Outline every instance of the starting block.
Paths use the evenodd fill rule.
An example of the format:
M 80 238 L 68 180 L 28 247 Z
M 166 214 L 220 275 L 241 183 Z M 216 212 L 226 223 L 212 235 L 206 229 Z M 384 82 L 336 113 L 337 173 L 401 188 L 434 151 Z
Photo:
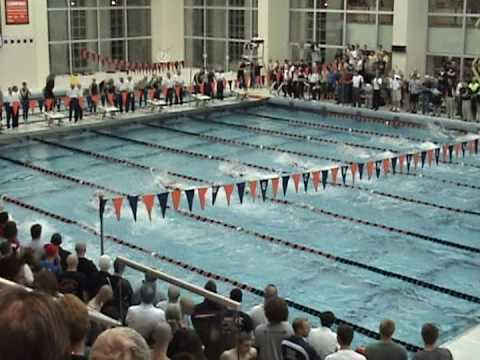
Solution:
M 51 127 L 54 123 L 56 119 L 57 121 L 57 125 L 60 126 L 63 124 L 63 119 L 67 118 L 65 117 L 67 116 L 62 113 L 58 112 L 45 112 L 44 115 L 45 120 L 46 120 L 49 127 Z
M 211 100 L 211 97 L 205 95 L 199 94 L 192 94 L 192 98 L 194 99 L 196 107 L 202 106 L 202 107 L 206 106 L 206 103 Z
M 119 109 L 117 107 L 113 106 L 98 106 L 98 111 L 101 115 L 102 113 L 102 119 L 105 119 L 106 116 L 109 115 L 113 118 L 115 117 L 115 114 L 119 112 Z

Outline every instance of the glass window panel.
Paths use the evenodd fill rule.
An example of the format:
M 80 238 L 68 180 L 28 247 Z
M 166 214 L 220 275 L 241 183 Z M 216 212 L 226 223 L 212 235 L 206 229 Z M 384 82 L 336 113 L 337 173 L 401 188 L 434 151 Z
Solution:
M 368 48 L 373 49 L 377 47 L 377 30 L 375 22 L 376 22 L 375 15 L 371 14 L 347 14 L 347 44 L 352 44 L 367 45 Z
M 211 37 L 226 38 L 226 9 L 206 9 L 207 15 L 207 31 L 206 36 Z
M 94 52 L 98 52 L 97 46 L 97 42 L 87 42 L 83 43 L 72 43 L 72 73 L 82 73 L 93 72 L 98 71 L 98 63 L 81 58 L 81 49 L 87 49 Z
M 427 69 L 426 73 L 435 76 L 439 74 L 443 67 L 447 64 L 453 65 L 453 67 L 459 70 L 460 62 L 461 64 L 461 59 L 458 57 L 433 56 L 432 56 L 427 56 Z M 459 73 L 458 71 L 458 75 L 460 75 Z
M 185 58 L 187 62 L 187 66 L 198 68 L 203 68 L 203 40 L 197 39 L 185 39 Z
M 393 11 L 394 9 L 394 0 L 379 0 L 379 10 L 382 11 Z
M 314 12 L 295 11 L 290 13 L 290 42 L 302 44 L 313 41 L 314 19 Z
M 152 44 L 151 39 L 142 39 L 138 40 L 128 40 L 128 61 L 133 62 L 152 63 Z
M 203 6 L 204 2 L 203 0 L 185 0 L 185 6 Z
M 467 0 L 467 13 L 474 14 L 480 14 L 480 1 L 476 0 Z
M 151 0 L 127 0 L 127 6 L 150 6 L 151 4 Z
M 230 41 L 228 44 L 229 52 L 229 69 L 237 69 L 242 60 L 242 58 L 244 51 L 243 51 L 245 43 L 243 42 Z
M 316 0 L 317 2 L 317 9 L 321 9 L 340 10 L 344 10 L 344 0 Z
M 71 8 L 90 7 L 96 7 L 97 5 L 97 1 L 95 0 L 71 0 L 70 2 L 70 6 Z
M 245 6 L 249 5 L 249 1 L 245 0 L 229 0 L 229 6 L 234 7 L 247 7 Z
M 125 36 L 124 11 L 123 9 L 109 9 L 107 10 L 100 10 L 101 22 L 100 21 L 101 38 L 105 39 L 112 38 L 121 38 Z
M 429 16 L 429 35 L 428 33 L 429 42 L 428 50 L 431 52 L 458 53 L 463 53 L 463 45 L 461 39 L 463 39 L 463 17 L 447 16 Z
M 99 0 L 99 6 L 102 7 L 123 7 L 124 3 L 124 0 Z
M 380 15 L 379 18 L 379 45 L 380 45 L 385 49 L 389 51 L 391 51 L 393 34 L 393 15 Z
M 429 0 L 429 11 L 433 13 L 463 13 L 464 5 L 464 0 Z
M 238 39 L 246 39 L 250 37 L 250 12 L 246 10 L 229 10 L 229 38 Z
M 70 60 L 68 45 L 66 44 L 52 44 L 49 46 L 50 68 L 50 72 L 55 75 L 62 75 L 70 73 L 69 68 L 69 58 Z
M 290 0 L 290 8 L 295 9 L 299 8 L 308 9 L 313 9 L 314 5 L 314 0 Z
M 63 41 L 68 40 L 68 11 L 48 11 L 48 21 L 49 37 L 49 41 Z
M 109 58 L 115 60 L 124 60 L 126 59 L 125 52 L 125 41 L 119 40 L 113 40 L 111 41 L 103 41 L 100 43 L 100 47 L 101 55 L 107 58 Z
M 225 69 L 226 55 L 226 42 L 218 40 L 207 40 L 206 44 L 207 62 L 207 67 L 210 69 Z
M 332 45 L 339 46 L 343 44 L 343 36 L 344 26 L 343 28 L 344 17 L 343 13 L 318 12 L 317 15 L 317 35 L 316 42 L 320 44 L 327 45 Z
M 377 0 L 347 0 L 347 9 L 356 10 L 362 10 L 375 11 L 376 9 L 376 4 Z
M 472 78 L 473 80 L 473 69 L 472 71 L 473 62 L 474 58 L 464 58 L 463 69 L 463 79 L 466 81 L 470 81 Z
M 226 0 L 206 0 L 206 6 L 218 6 L 225 7 L 226 5 Z
M 252 18 L 253 22 L 252 33 L 253 37 L 257 37 L 258 35 L 258 11 L 254 9 Z
M 66 8 L 67 6 L 67 1 L 69 0 L 48 0 L 47 3 L 47 7 L 50 8 Z
M 80 40 L 97 39 L 98 35 L 97 30 L 97 10 L 71 10 L 71 34 L 72 40 Z
M 480 27 L 476 27 L 477 22 L 480 21 L 478 18 L 472 18 L 468 17 L 466 20 L 466 27 L 467 25 L 466 34 L 466 53 L 470 55 L 480 55 Z
M 151 9 L 127 9 L 128 33 L 128 37 L 151 36 Z
M 203 36 L 205 27 L 204 22 L 204 9 L 185 9 L 184 14 L 185 12 L 185 35 L 196 36 Z

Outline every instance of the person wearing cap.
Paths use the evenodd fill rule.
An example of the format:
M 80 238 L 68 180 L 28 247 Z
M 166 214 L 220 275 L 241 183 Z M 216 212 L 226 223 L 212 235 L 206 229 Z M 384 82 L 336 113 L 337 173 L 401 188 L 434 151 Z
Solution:
M 51 238 L 51 239 L 50 243 L 56 246 L 58 250 L 58 254 L 60 259 L 60 263 L 63 271 L 67 270 L 67 257 L 72 253 L 67 250 L 66 250 L 61 246 L 62 242 L 62 238 L 61 234 L 57 233 L 54 233 Z
M 62 270 L 61 269 L 60 259 L 59 259 L 57 247 L 53 244 L 47 244 L 45 247 L 45 259 L 41 261 L 42 262 L 40 264 L 42 268 L 47 270 L 54 274 L 55 276 L 59 276 Z
M 320 322 L 321 326 L 317 328 L 312 329 L 309 335 L 307 340 L 309 343 L 315 350 L 321 359 L 325 359 L 329 354 L 333 353 L 338 350 L 337 335 L 331 329 L 332 325 L 334 324 L 336 319 L 334 314 L 330 311 L 320 313 Z

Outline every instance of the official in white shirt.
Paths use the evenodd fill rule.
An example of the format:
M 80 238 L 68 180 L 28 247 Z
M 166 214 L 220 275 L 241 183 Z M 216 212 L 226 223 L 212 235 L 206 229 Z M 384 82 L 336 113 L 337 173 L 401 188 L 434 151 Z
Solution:
M 335 316 L 331 311 L 327 311 L 320 314 L 320 318 L 321 326 L 317 328 L 311 330 L 307 339 L 308 342 L 314 349 L 320 357 L 321 359 L 325 359 L 329 354 L 336 352 L 338 348 L 337 337 L 336 333 L 331 330 L 331 326 L 335 323 Z
M 67 96 L 69 99 L 69 120 L 71 123 L 72 119 L 72 114 L 74 114 L 75 123 L 76 121 L 77 123 L 79 116 L 79 111 L 78 113 L 79 103 L 79 91 L 77 87 L 73 84 L 71 84 L 69 90 L 67 90 Z
M 170 72 L 168 72 L 167 75 L 166 82 L 165 80 L 166 92 L 166 103 L 170 106 L 174 105 L 173 104 L 174 92 L 174 86 L 175 84 Z
M 264 292 L 264 304 L 259 304 L 253 307 L 248 313 L 252 320 L 253 324 L 253 330 L 260 325 L 268 323 L 264 310 L 265 304 L 270 300 L 278 296 L 278 291 L 275 285 L 270 284 L 265 287 Z
M 364 79 L 362 75 L 357 72 L 359 71 L 355 71 L 353 76 L 352 79 L 352 89 L 353 107 L 361 107 L 361 93 L 364 82 Z
M 401 99 L 402 97 L 401 92 L 402 82 L 400 76 L 395 74 L 392 79 L 390 83 L 391 93 L 392 107 L 392 111 L 395 112 L 399 112 L 400 110 Z
M 157 324 L 162 321 L 165 321 L 165 315 L 164 311 L 154 306 L 155 296 L 155 289 L 149 284 L 143 284 L 141 290 L 140 289 L 141 304 L 137 306 L 133 306 L 128 309 L 126 320 L 126 324 L 141 334 L 147 340 L 152 334 Z
M 381 89 L 383 82 L 383 80 L 379 72 L 377 70 L 377 73 L 375 77 L 372 81 L 373 93 L 373 104 L 372 109 L 376 111 L 379 109 L 381 96 Z

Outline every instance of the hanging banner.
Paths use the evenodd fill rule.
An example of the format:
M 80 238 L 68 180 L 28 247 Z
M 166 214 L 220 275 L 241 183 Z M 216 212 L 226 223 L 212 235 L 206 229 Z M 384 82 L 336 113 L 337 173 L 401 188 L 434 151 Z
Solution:
M 5 0 L 5 11 L 6 25 L 29 25 L 29 11 L 28 0 Z

